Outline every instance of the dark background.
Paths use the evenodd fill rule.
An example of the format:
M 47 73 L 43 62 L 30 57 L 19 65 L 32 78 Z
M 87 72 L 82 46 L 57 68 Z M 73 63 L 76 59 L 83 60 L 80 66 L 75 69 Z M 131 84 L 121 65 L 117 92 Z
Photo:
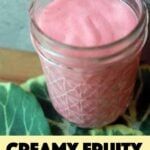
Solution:
M 149 22 L 149 34 L 148 39 L 144 48 L 142 57 L 141 62 L 144 63 L 149 63 L 150 65 L 150 20 Z M 146 0 L 147 5 L 149 10 L 149 15 L 150 13 L 150 0 Z

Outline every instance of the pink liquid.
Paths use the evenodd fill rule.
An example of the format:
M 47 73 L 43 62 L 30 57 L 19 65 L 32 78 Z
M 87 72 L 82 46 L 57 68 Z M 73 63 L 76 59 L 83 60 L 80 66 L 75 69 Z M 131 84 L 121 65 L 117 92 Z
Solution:
M 83 47 L 89 46 L 93 46 L 107 44 L 119 39 L 131 32 L 137 23 L 137 19 L 135 14 L 129 6 L 123 2 L 119 0 L 55 0 L 47 5 L 42 11 L 38 19 L 38 23 L 40 27 L 44 32 L 46 34 L 54 39 L 70 45 L 85 46 Z
M 80 68 L 80 71 L 76 71 L 72 69 L 68 69 L 66 66 L 59 67 L 50 63 L 41 56 L 42 66 L 45 74 L 50 95 L 53 104 L 56 110 L 63 116 L 70 121 L 75 123 L 82 127 L 91 127 L 102 126 L 115 120 L 119 115 L 123 113 L 128 105 L 134 85 L 139 61 L 139 56 L 140 55 L 103 65 L 86 63 L 83 65 L 79 60 L 79 64 L 70 62 L 66 59 L 63 63 L 71 65 L 69 67 L 76 67 Z M 117 40 L 129 34 L 137 24 L 137 19 L 134 13 L 130 7 L 122 1 L 118 0 L 54 0 L 43 9 L 37 18 L 38 25 L 44 33 L 54 39 L 66 44 L 80 46 L 93 46 L 107 44 Z M 44 52 L 42 53 L 46 56 L 51 57 L 48 53 Z M 76 55 L 82 55 L 82 54 L 76 51 Z M 83 56 L 89 55 L 84 52 Z M 101 54 L 105 54 L 105 52 L 101 52 Z

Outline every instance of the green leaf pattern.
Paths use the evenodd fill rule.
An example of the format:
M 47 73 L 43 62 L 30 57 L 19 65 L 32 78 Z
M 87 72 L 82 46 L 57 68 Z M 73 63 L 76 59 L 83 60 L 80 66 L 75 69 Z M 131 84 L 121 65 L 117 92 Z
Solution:
M 4 135 L 41 135 L 48 134 L 50 133 L 48 124 L 46 119 L 45 118 L 41 108 L 34 96 L 32 94 L 28 93 L 23 90 L 18 86 L 14 84 L 8 83 L 2 84 L 0 84 L 0 134 Z

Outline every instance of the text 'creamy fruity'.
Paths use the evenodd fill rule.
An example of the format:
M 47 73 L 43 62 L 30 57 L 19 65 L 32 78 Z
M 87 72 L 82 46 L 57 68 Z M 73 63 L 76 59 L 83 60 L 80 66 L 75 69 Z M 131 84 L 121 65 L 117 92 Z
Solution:
M 99 127 L 110 123 L 123 113 L 127 107 L 132 96 L 132 91 L 134 87 L 141 50 L 145 42 L 147 35 L 147 24 L 148 20 L 146 8 L 142 0 L 93 0 L 36 0 L 33 4 L 30 10 L 31 20 L 31 37 L 41 61 L 42 67 L 45 75 L 50 96 L 54 107 L 61 115 L 70 121 L 75 123 L 81 127 Z

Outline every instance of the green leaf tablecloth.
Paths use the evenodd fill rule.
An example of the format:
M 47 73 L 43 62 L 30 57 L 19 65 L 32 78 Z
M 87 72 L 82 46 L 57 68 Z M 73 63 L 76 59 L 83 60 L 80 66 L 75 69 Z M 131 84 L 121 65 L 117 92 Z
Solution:
M 46 134 L 53 135 L 150 135 L 150 65 L 142 65 L 139 69 L 139 73 L 136 84 L 134 92 L 134 97 L 130 105 L 127 110 L 117 121 L 102 128 L 83 129 L 78 127 L 74 124 L 69 122 L 60 116 L 54 109 L 51 103 L 49 98 L 45 81 L 44 77 L 42 76 L 32 79 L 31 79 L 24 83 L 20 87 L 12 83 L 1 83 L 0 86 L 0 134 L 3 135 L 48 135 Z
M 18 86 L 14 84 L 10 83 L 0 84 L 0 134 L 5 135 L 42 135 L 49 134 L 50 130 L 46 119 L 40 106 L 35 97 L 31 94 L 27 92 L 26 92 Z

